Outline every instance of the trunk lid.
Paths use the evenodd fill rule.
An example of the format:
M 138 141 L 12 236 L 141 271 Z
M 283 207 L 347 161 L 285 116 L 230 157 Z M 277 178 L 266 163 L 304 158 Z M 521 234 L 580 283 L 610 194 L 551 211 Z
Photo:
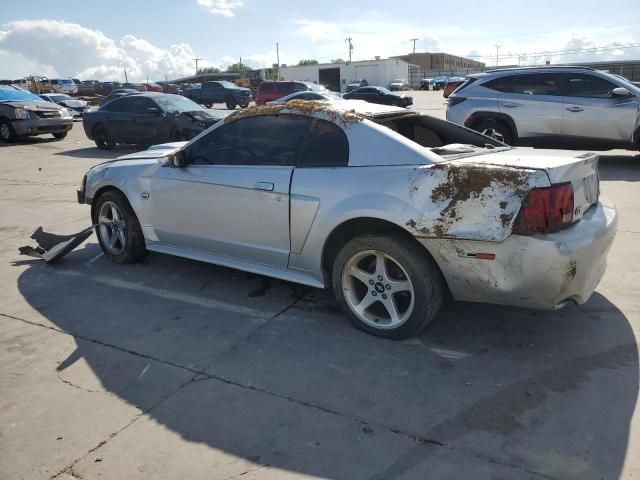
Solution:
M 544 171 L 552 184 L 571 182 L 574 194 L 574 205 L 573 222 L 578 221 L 590 207 L 598 202 L 599 194 L 598 154 L 591 152 L 578 152 L 562 150 L 542 150 L 518 148 L 499 152 L 470 157 L 466 159 L 475 163 L 531 169 Z

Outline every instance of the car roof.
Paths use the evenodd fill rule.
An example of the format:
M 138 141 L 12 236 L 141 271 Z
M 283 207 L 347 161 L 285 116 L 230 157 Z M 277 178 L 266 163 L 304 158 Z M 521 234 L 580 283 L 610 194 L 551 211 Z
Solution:
M 598 70 L 590 67 L 576 66 L 550 66 L 515 67 L 498 69 L 488 70 L 484 72 L 467 75 L 468 77 L 477 78 L 483 78 L 498 75 L 505 75 L 521 73 L 550 72 L 577 71 L 594 72 Z
M 279 105 L 256 106 L 243 110 L 238 110 L 235 114 L 235 118 L 264 115 L 271 115 L 275 114 L 279 111 L 302 114 L 313 115 L 317 111 L 328 112 L 332 111 L 341 114 L 354 114 L 371 119 L 389 116 L 404 115 L 415 115 L 416 111 L 408 110 L 404 108 L 387 105 L 383 105 L 356 100 L 337 100 L 333 102 L 292 100 L 291 102 Z M 233 113 L 230 117 L 234 117 Z

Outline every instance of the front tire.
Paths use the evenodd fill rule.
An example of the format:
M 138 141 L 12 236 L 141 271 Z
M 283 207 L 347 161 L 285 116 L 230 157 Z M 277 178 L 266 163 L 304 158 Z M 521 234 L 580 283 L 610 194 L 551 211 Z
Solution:
M 403 339 L 417 334 L 431 322 L 441 307 L 444 297 L 444 289 L 442 277 L 436 265 L 424 250 L 412 240 L 398 235 L 365 235 L 354 238 L 344 245 L 336 257 L 332 270 L 332 283 L 337 302 L 357 328 L 377 336 L 394 339 Z
M 106 256 L 116 263 L 122 264 L 138 262 L 145 254 L 146 248 L 143 234 L 135 213 L 124 195 L 116 191 L 108 191 L 98 197 L 95 210 L 94 224 L 97 224 L 96 233 L 101 247 Z
M 0 137 L 3 141 L 8 143 L 10 142 L 14 142 L 17 140 L 17 136 L 13 127 L 9 121 L 5 120 L 0 120 Z
M 94 140 L 97 147 L 103 150 L 111 150 L 115 148 L 115 143 L 109 131 L 106 126 L 101 125 L 97 125 L 94 130 Z
M 225 100 L 226 108 L 230 110 L 235 110 L 236 106 L 236 104 L 235 100 L 231 98 L 228 98 Z

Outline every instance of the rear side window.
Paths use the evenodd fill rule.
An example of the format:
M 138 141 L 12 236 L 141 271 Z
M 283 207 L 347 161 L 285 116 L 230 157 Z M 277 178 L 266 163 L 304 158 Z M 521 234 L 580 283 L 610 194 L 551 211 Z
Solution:
M 311 122 L 310 118 L 298 115 L 281 114 L 276 116 L 259 116 L 242 119 L 221 126 L 201 138 L 190 147 L 188 155 L 191 163 L 195 165 L 265 165 L 282 166 L 293 165 L 298 157 Z
M 567 77 L 566 95 L 573 97 L 600 98 L 610 98 L 612 90 L 618 86 L 609 81 L 594 75 L 584 74 L 573 74 L 569 73 Z
M 117 99 L 111 101 L 99 108 L 103 111 L 116 112 L 126 112 L 125 99 Z
M 298 164 L 301 167 L 344 167 L 348 165 L 349 151 L 349 147 L 348 140 L 344 132 L 341 128 L 334 124 L 325 120 L 315 119 L 312 124 L 307 139 L 306 146 Z
M 123 105 L 124 109 L 119 111 L 135 114 L 146 114 L 148 108 L 158 108 L 157 104 L 148 98 L 144 97 L 133 96 L 123 99 L 124 103 Z
M 539 74 L 532 74 L 516 75 L 512 77 L 510 92 L 519 94 L 540 95 L 560 95 L 559 88 L 559 75 L 555 74 L 550 74 L 543 73 Z
M 459 86 L 455 91 L 457 93 L 458 93 L 469 86 L 476 81 L 477 81 L 477 78 L 469 78 Z

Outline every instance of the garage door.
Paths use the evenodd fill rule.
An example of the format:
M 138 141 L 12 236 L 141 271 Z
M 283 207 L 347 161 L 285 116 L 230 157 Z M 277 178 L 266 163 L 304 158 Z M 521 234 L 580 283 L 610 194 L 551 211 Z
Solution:
M 374 86 L 379 85 L 380 80 L 379 77 L 379 73 L 378 69 L 379 65 L 375 65 L 355 66 L 355 80 L 366 79 L 369 85 Z

